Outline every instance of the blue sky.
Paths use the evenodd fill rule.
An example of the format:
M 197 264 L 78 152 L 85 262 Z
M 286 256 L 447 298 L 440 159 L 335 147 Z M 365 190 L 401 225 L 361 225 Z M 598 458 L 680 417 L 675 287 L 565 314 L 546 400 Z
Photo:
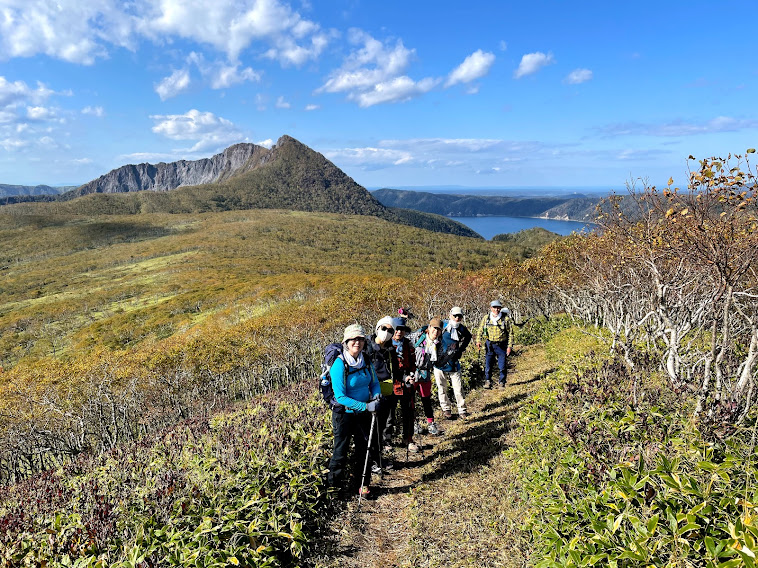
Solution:
M 741 153 L 758 142 L 758 63 L 749 23 L 758 20 L 758 3 L 753 0 L 713 2 L 668 0 L 627 2 L 559 1 L 369 1 L 187 0 L 0 0 L 0 184 L 81 184 L 124 164 L 206 158 L 236 142 L 253 142 L 268 146 L 287 133 L 320 152 L 366 187 L 457 185 L 471 187 L 591 186 L 617 188 L 639 177 L 660 185 L 672 176 L 677 184 L 686 184 L 687 158 Z

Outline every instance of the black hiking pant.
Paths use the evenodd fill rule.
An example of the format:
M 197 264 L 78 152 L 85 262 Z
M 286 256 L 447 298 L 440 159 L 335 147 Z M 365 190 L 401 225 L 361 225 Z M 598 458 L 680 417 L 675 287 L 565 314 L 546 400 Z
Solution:
M 384 447 L 392 444 L 392 439 L 396 422 L 396 410 L 398 398 L 395 394 L 382 396 L 378 415 L 378 426 L 381 430 L 381 440 Z
M 327 479 L 328 485 L 339 489 L 348 490 L 356 494 L 361 484 L 361 476 L 365 462 L 371 421 L 371 412 L 342 412 L 332 411 L 332 423 L 334 435 L 334 446 L 332 456 L 329 463 L 329 471 Z M 355 443 L 351 461 L 353 475 L 350 485 L 346 483 L 347 473 L 346 469 L 351 440 Z M 378 427 L 375 425 L 374 439 L 371 445 L 372 459 L 378 462 L 379 456 L 377 451 L 378 445 Z M 371 478 L 371 469 L 369 465 L 363 480 L 363 485 L 368 486 Z

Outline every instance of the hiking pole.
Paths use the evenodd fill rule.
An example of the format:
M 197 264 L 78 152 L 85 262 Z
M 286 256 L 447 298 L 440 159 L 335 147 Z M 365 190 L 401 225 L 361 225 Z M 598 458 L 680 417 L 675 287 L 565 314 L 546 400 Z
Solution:
M 415 415 L 416 393 L 416 388 L 414 383 L 410 390 L 411 396 L 411 400 L 408 406 L 410 417 L 410 426 L 411 440 L 415 434 Z M 406 444 L 406 468 L 409 461 L 409 450 L 410 444 L 409 440 Z
M 372 412 L 372 417 L 371 421 L 369 437 L 367 446 L 367 450 L 361 481 L 361 486 L 359 492 L 359 501 L 358 506 L 360 507 L 363 495 L 363 491 L 365 479 L 371 448 L 371 442 L 376 421 L 376 412 Z

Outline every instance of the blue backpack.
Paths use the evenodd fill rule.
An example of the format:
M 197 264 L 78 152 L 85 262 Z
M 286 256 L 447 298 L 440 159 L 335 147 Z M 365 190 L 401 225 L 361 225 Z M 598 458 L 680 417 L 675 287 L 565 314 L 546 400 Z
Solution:
M 366 367 L 350 367 L 343 357 L 343 345 L 340 343 L 331 343 L 325 347 L 323 360 L 321 366 L 321 372 L 319 380 L 319 390 L 324 401 L 330 409 L 339 413 L 345 412 L 345 407 L 336 400 L 333 389 L 331 377 L 329 372 L 332 365 L 338 357 L 343 361 L 347 371 L 345 378 L 352 373 L 359 371 Z M 371 355 L 364 350 L 364 361 L 371 361 Z

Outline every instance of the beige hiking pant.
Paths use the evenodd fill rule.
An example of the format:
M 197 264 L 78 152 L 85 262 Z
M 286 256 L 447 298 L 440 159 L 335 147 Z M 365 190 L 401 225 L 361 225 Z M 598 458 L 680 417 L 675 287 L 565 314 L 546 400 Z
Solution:
M 448 388 L 448 380 L 452 385 L 459 413 L 466 413 L 466 408 L 462 390 L 461 374 L 460 371 L 448 372 L 433 368 L 437 386 L 440 405 L 443 411 L 451 411 L 451 403 L 447 394 Z

